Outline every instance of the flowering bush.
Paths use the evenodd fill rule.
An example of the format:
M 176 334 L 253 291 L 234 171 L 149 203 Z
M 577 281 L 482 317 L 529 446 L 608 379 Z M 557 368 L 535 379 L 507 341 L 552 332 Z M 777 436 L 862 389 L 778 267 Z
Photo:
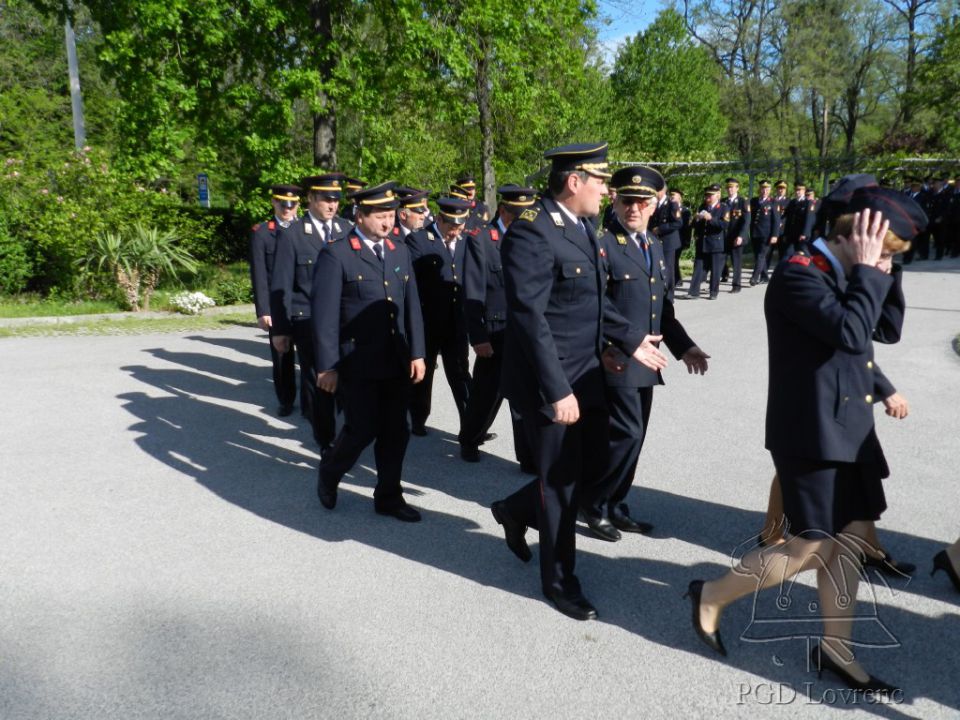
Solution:
M 131 175 L 113 166 L 104 152 L 88 147 L 66 155 L 64 161 L 35 164 L 20 158 L 0 158 L 0 214 L 4 219 L 4 227 L 0 228 L 0 291 L 10 293 L 25 288 L 77 297 L 86 294 L 90 279 L 86 265 L 78 261 L 87 256 L 98 237 L 108 232 L 126 234 L 138 220 L 146 218 L 160 233 L 174 233 L 185 250 L 212 247 L 223 219 L 185 205 L 178 196 L 162 187 L 148 188 Z
M 206 308 L 215 306 L 216 302 L 201 292 L 189 292 L 185 291 L 172 296 L 169 301 L 180 313 L 194 315 L 199 314 Z

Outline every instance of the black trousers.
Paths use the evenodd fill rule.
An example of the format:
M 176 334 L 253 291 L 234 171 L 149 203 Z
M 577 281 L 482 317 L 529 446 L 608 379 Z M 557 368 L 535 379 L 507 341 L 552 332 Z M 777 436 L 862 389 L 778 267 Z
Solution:
M 732 287 L 737 288 L 741 287 L 743 254 L 744 246 L 742 243 L 740 246 L 732 246 L 727 254 L 731 261 L 732 267 Z
M 311 423 L 314 439 L 321 448 L 331 444 L 334 440 L 336 428 L 336 409 L 334 396 L 319 389 L 316 384 L 317 371 L 315 367 L 312 320 L 310 318 L 292 321 L 292 339 L 298 355 L 300 367 L 300 391 L 301 413 Z
M 330 450 L 324 454 L 319 467 L 319 480 L 331 489 L 335 489 L 344 475 L 351 469 L 367 446 L 374 441 L 374 453 L 377 471 L 377 483 L 374 493 L 375 505 L 385 508 L 400 502 L 402 498 L 401 481 L 402 465 L 409 439 L 409 428 L 406 415 L 408 410 L 411 384 L 407 378 L 399 377 L 386 379 L 346 378 L 340 377 L 338 383 L 338 395 L 344 415 L 344 424 Z
M 504 338 L 504 330 L 490 333 L 489 339 L 493 349 L 493 355 L 488 358 L 476 356 L 469 391 L 469 397 L 462 418 L 459 441 L 462 446 L 477 447 L 497 416 L 503 400 L 500 384 L 501 379 Z M 519 414 L 511 411 L 515 452 L 518 462 L 525 466 L 533 465 L 533 459 L 525 435 Z
M 914 259 L 925 260 L 929 258 L 929 252 L 930 232 L 925 230 L 917 235 L 912 242 L 911 248 L 904 253 L 903 260 L 903 264 L 910 264 Z
M 579 507 L 580 492 L 593 493 L 604 473 L 609 440 L 608 415 L 605 407 L 582 408 L 579 422 L 568 426 L 553 423 L 540 413 L 529 413 L 524 416 L 524 425 L 531 443 L 539 472 L 539 477 L 504 500 L 508 513 L 519 522 L 539 530 L 541 580 L 544 591 L 579 592 L 580 586 L 575 574 L 575 525 Z
M 700 286 L 702 282 L 705 271 L 705 264 L 708 266 L 706 271 L 711 273 L 709 282 L 710 296 L 715 296 L 719 293 L 720 275 L 722 271 L 725 255 L 721 252 L 714 253 L 702 253 L 697 255 L 695 259 L 693 274 L 690 281 L 689 292 L 690 296 L 699 296 L 700 292 Z
M 769 278 L 769 273 L 772 263 L 773 254 L 776 250 L 778 257 L 782 257 L 779 244 L 769 244 L 769 239 L 765 240 L 757 241 L 753 242 L 754 261 L 755 265 L 751 278 L 751 283 L 756 284 L 762 282 L 766 282 Z
M 679 251 L 675 249 L 669 249 L 664 248 L 664 252 L 665 296 L 672 302 L 674 298 L 674 292 L 678 275 L 677 271 L 678 265 L 678 257 Z
M 461 419 L 468 400 L 470 379 L 468 355 L 469 351 L 467 333 L 463 330 L 451 327 L 435 327 L 425 326 L 425 340 L 426 352 L 425 361 L 426 369 L 423 381 L 414 386 L 410 408 L 410 417 L 414 426 L 424 426 L 431 411 L 433 381 L 439 355 L 442 359 L 445 374 Z
M 632 485 L 649 422 L 654 388 L 607 387 L 606 393 L 609 411 L 609 453 L 605 472 L 600 484 L 582 494 L 581 507 L 587 513 L 596 517 L 603 516 L 605 505 L 608 511 L 625 500 Z
M 272 329 L 268 332 L 272 364 L 272 372 L 274 388 L 278 402 L 283 406 L 292 406 L 296 399 L 297 392 L 295 370 L 295 359 L 293 349 L 285 353 L 279 353 L 273 345 L 272 341 L 274 334 Z

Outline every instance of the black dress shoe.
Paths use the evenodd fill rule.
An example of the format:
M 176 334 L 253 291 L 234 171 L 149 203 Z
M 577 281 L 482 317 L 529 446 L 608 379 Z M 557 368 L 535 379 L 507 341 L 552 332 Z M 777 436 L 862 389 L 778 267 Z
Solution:
M 528 562 L 533 557 L 525 538 L 526 526 L 516 522 L 510 514 L 502 501 L 496 501 L 491 506 L 491 511 L 495 520 L 503 527 L 507 546 L 521 561 Z
M 460 455 L 463 460 L 468 462 L 475 463 L 480 461 L 480 455 L 477 447 L 461 445 L 460 450 Z
M 622 536 L 619 530 L 607 519 L 601 516 L 600 517 L 581 512 L 580 517 L 594 535 L 608 542 L 616 542 L 620 540 Z
M 292 414 L 293 410 L 293 405 L 279 405 L 276 412 L 278 417 L 286 417 Z
M 683 597 L 690 597 L 692 602 L 692 622 L 695 632 L 701 640 L 711 648 L 723 656 L 727 654 L 720 635 L 719 629 L 712 632 L 708 632 L 704 630 L 700 622 L 700 611 L 701 597 L 704 581 L 700 580 L 695 580 L 690 582 L 687 593 Z
M 321 503 L 326 509 L 331 510 L 335 508 L 337 501 L 337 489 L 328 487 L 322 479 L 318 478 L 317 492 Z
M 417 522 L 421 521 L 421 513 L 401 499 L 399 502 L 386 506 L 374 506 L 375 512 L 380 515 L 389 516 L 393 517 L 404 522 Z
M 582 621 L 593 620 L 597 618 L 597 611 L 587 599 L 580 593 L 566 593 L 559 591 L 545 592 L 546 597 L 553 603 L 560 612 L 574 619 Z
M 934 556 L 933 563 L 933 568 L 931 572 L 931 578 L 937 570 L 944 570 L 951 580 L 956 590 L 960 593 L 960 576 L 952 564 L 946 550 L 942 550 Z
M 883 558 L 867 555 L 863 562 L 864 569 L 869 568 L 873 568 L 890 577 L 899 577 L 912 575 L 916 568 L 914 564 L 895 561 L 888 553 L 884 552 Z
M 711 292 L 708 299 L 711 300 L 715 300 L 718 298 L 718 294 L 712 293 Z
M 650 523 L 635 520 L 629 516 L 629 508 L 624 502 L 615 507 L 610 509 L 608 514 L 610 522 L 616 529 L 625 532 L 642 534 L 646 534 L 652 531 L 653 527 Z
M 733 286 L 730 292 L 733 293 L 737 293 L 741 292 L 741 287 L 739 286 Z
M 411 433 L 416 436 L 422 437 L 427 435 L 427 431 L 424 425 L 413 425 L 411 428 Z
M 869 675 L 867 681 L 861 681 L 855 678 L 849 673 L 827 653 L 822 652 L 821 645 L 817 644 L 811 650 L 810 659 L 812 667 L 816 669 L 819 678 L 824 670 L 830 671 L 842 680 L 846 686 L 856 691 L 868 692 L 877 695 L 889 696 L 901 689 Z
M 480 445 L 485 443 L 493 440 L 497 438 L 497 433 L 488 432 L 483 435 L 480 441 Z

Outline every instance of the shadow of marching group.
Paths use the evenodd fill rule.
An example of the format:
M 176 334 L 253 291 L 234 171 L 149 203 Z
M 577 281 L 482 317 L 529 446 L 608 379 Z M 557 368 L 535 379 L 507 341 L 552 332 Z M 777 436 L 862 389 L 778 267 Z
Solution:
M 267 353 L 265 340 L 213 336 L 188 338 L 197 343 L 197 352 L 173 352 L 158 348 L 145 351 L 166 366 L 139 365 L 122 368 L 146 387 L 164 392 L 129 392 L 118 397 L 137 420 L 131 429 L 139 433 L 137 444 L 148 454 L 201 484 L 215 495 L 262 518 L 326 542 L 354 541 L 516 595 L 541 601 L 536 561 L 524 566 L 509 552 L 493 519 L 484 528 L 469 519 L 431 509 L 427 497 L 416 503 L 425 521 L 420 525 L 400 524 L 375 516 L 369 499 L 352 487 L 372 489 L 376 481 L 370 448 L 340 486 L 340 501 L 335 512 L 323 511 L 316 496 L 317 454 L 306 420 L 298 424 L 276 421 L 263 406 L 274 398 L 263 360 Z M 638 538 L 630 557 L 609 557 L 591 551 L 592 537 L 578 540 L 578 574 L 597 599 L 601 620 L 660 645 L 700 655 L 707 653 L 690 626 L 689 603 L 680 598 L 691 578 L 716 576 L 723 569 L 710 562 L 687 566 L 659 559 L 658 544 L 673 538 L 727 555 L 761 526 L 763 514 L 640 486 L 633 491 L 646 516 L 659 519 L 653 536 Z M 903 684 L 906 705 L 923 697 L 960 712 L 960 684 L 956 680 L 956 644 L 960 634 L 960 608 L 934 618 L 881 602 L 893 592 L 920 594 L 955 605 L 958 597 L 948 584 L 928 579 L 921 567 L 917 577 L 885 587 L 873 576 L 877 615 L 900 644 L 898 650 L 879 650 L 886 673 Z M 516 463 L 488 454 L 479 465 L 461 462 L 455 435 L 434 427 L 426 438 L 412 438 L 404 464 L 404 478 L 417 486 L 485 507 L 527 482 Z M 787 645 L 758 645 L 743 638 L 727 662 L 770 683 L 798 687 L 819 680 L 806 673 L 806 644 L 799 635 Z M 915 561 L 934 557 L 942 542 L 888 530 L 895 556 Z M 756 603 L 737 603 L 723 617 L 731 639 L 748 627 L 768 595 L 773 603 L 775 590 L 759 594 Z M 794 590 L 798 607 L 817 599 L 814 588 L 803 586 Z M 858 705 L 881 715 L 900 716 L 895 705 Z M 249 363 L 223 357 L 222 347 L 253 359 Z M 404 484 L 408 498 L 422 493 Z M 860 595 L 862 604 L 871 607 L 864 588 Z M 535 551 L 535 533 L 527 535 Z M 301 452 L 288 441 L 301 441 Z

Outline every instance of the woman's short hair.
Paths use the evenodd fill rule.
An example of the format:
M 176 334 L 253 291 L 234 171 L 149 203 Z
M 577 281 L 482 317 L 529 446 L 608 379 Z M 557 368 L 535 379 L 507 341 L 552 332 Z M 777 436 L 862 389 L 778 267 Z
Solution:
M 835 240 L 839 235 L 848 238 L 851 236 L 853 230 L 854 216 L 853 212 L 839 216 L 831 225 L 828 240 Z M 911 245 L 910 241 L 905 240 L 888 229 L 883 241 L 883 251 L 890 253 L 897 253 L 904 252 L 909 249 Z

